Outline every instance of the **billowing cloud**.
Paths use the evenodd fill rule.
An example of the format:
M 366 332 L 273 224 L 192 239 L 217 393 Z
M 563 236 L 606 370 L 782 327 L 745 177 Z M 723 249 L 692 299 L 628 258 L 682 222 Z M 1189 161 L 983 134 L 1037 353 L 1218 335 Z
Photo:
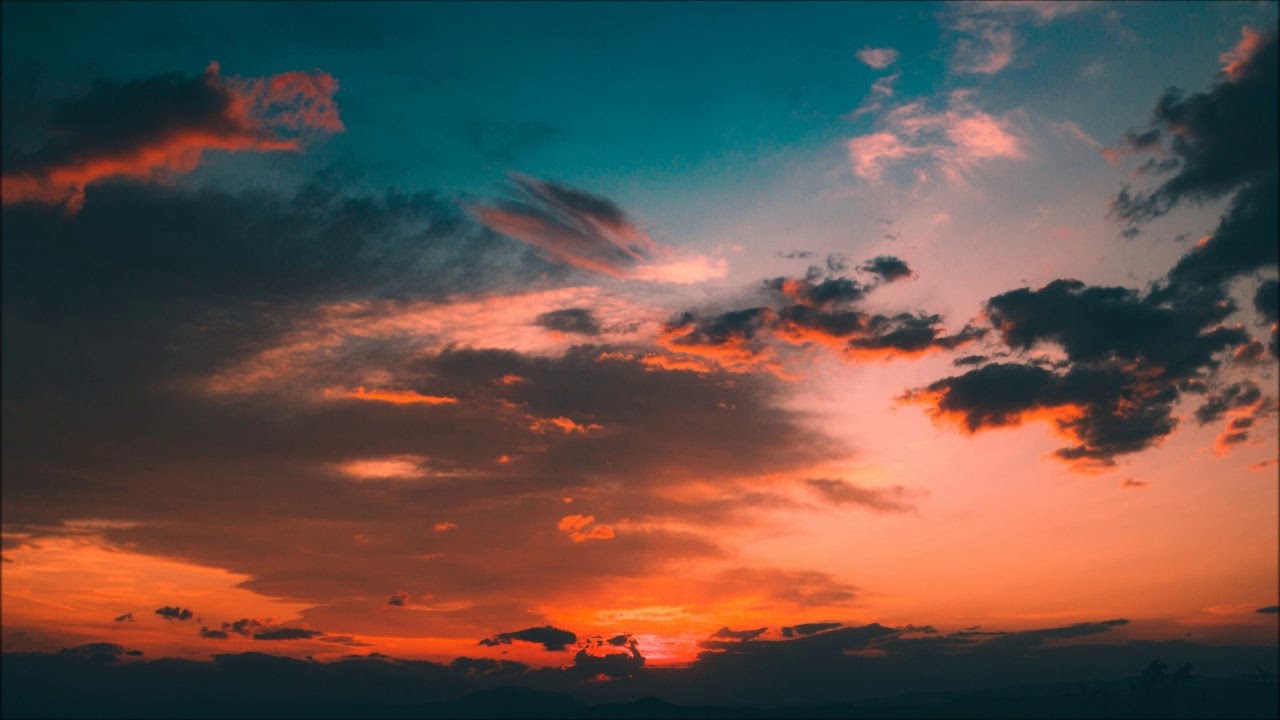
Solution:
M 1057 280 L 1037 290 L 1019 289 L 991 298 L 986 305 L 987 315 L 1006 346 L 1020 354 L 1050 344 L 1065 352 L 1067 371 L 1061 372 L 1030 364 L 1002 363 L 989 365 L 937 382 L 904 397 L 931 405 L 934 419 L 953 421 L 970 434 L 987 428 L 1015 426 L 1032 419 L 1048 420 L 1059 433 L 1079 444 L 1058 450 L 1055 455 L 1082 468 L 1113 466 L 1116 456 L 1148 449 L 1173 431 L 1177 423 L 1171 410 L 1182 393 L 1196 388 L 1191 382 L 1218 368 L 1217 354 L 1249 341 L 1242 329 L 1221 326 L 1220 322 L 1233 308 L 1227 304 L 1209 308 L 1162 302 L 1157 292 L 1144 296 L 1126 288 L 1089 286 L 1074 280 Z
M 519 641 L 540 644 L 548 651 L 564 651 L 569 646 L 577 642 L 577 637 L 575 633 L 548 625 L 541 627 L 533 627 L 514 632 L 496 634 L 480 641 L 480 645 L 493 646 L 510 644 L 514 641 Z
M 897 50 L 890 48 L 875 48 L 867 47 L 858 51 L 856 55 L 859 60 L 868 66 L 874 69 L 883 69 L 888 67 L 897 61 L 899 54 Z
M 473 207 L 472 213 L 489 228 L 537 247 L 550 261 L 616 277 L 676 283 L 691 283 L 722 276 L 727 270 L 722 259 L 717 261 L 700 255 L 680 255 L 673 249 L 655 242 L 616 205 L 610 200 L 562 185 L 512 173 L 511 181 L 515 197 Z
M 223 77 L 216 62 L 211 64 L 201 76 L 191 77 L 176 73 L 124 84 L 100 82 L 89 95 L 68 101 L 50 112 L 50 138 L 41 150 L 5 163 L 0 194 L 5 204 L 22 202 L 63 203 L 72 211 L 83 207 L 86 186 L 113 178 L 153 181 L 189 173 L 199 165 L 206 150 L 247 151 L 297 151 L 308 135 L 343 131 L 334 99 L 338 82 L 325 72 L 289 72 L 264 78 Z

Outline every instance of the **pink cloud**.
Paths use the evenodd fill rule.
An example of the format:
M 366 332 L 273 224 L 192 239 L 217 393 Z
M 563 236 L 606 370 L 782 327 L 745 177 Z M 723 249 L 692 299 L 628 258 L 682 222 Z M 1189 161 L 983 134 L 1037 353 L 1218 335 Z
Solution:
M 967 93 L 952 93 L 947 111 L 929 113 L 922 102 L 904 104 L 887 113 L 876 132 L 851 138 L 846 144 L 855 174 L 868 180 L 878 180 L 885 168 L 918 157 L 926 159 L 948 180 L 959 183 L 980 164 L 994 160 L 1014 160 L 1025 158 L 1024 139 L 1010 117 L 996 117 L 978 109 L 969 102 Z
M 899 52 L 891 48 L 874 48 L 866 47 L 856 53 L 858 59 L 865 64 L 874 69 L 883 69 L 891 65 L 896 62 L 899 56 Z

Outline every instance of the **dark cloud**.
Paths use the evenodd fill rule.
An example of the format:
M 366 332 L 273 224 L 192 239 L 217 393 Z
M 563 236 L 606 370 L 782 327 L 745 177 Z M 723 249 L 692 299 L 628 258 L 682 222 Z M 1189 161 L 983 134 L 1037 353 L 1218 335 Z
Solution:
M 861 486 L 838 479 L 806 479 L 806 484 L 815 489 L 826 500 L 834 504 L 856 504 L 880 512 L 907 512 L 914 509 L 911 499 L 911 494 L 903 485 L 879 488 Z
M 1167 213 L 1183 200 L 1201 202 L 1220 197 L 1242 186 L 1269 176 L 1273 181 L 1276 170 L 1277 142 L 1277 53 L 1276 34 L 1268 33 L 1261 45 L 1236 76 L 1224 79 L 1207 92 L 1185 96 L 1178 90 L 1167 91 L 1156 103 L 1149 128 L 1141 132 L 1133 131 L 1126 135 L 1127 149 L 1132 152 L 1157 150 L 1168 140 L 1168 153 L 1182 161 L 1179 172 L 1149 193 L 1132 195 L 1127 190 L 1122 192 L 1113 205 L 1113 213 L 1130 222 L 1143 222 Z
M 58 651 L 58 658 L 71 659 L 82 663 L 101 664 L 117 663 L 121 655 L 125 654 L 125 648 L 119 644 L 102 642 L 97 642 L 71 648 L 65 648 Z
M 210 639 L 224 640 L 229 638 L 228 633 L 222 630 L 211 630 L 206 627 L 202 627 L 199 633 L 200 637 Z
M 1218 353 L 1246 344 L 1250 337 L 1240 328 L 1220 324 L 1235 307 L 1225 300 L 1206 305 L 1163 298 L 1158 290 L 1145 296 L 1126 288 L 1088 286 L 1076 280 L 1057 280 L 1039 289 L 1018 289 L 993 297 L 986 304 L 987 315 L 1003 343 L 1018 354 L 1053 345 L 1065 352 L 1065 362 L 1047 368 L 1036 362 L 991 364 L 945 379 L 903 396 L 932 405 L 935 418 L 955 421 L 967 432 L 1016 425 L 1033 418 L 1048 420 L 1063 435 L 1079 443 L 1056 451 L 1056 456 L 1083 469 L 1113 466 L 1117 457 L 1149 448 L 1176 429 L 1173 407 L 1183 393 L 1198 390 L 1219 366 Z
M 244 618 L 230 623 L 223 622 L 221 627 L 223 631 L 228 631 L 247 636 L 251 634 L 255 631 L 266 627 L 266 623 L 256 619 Z
M 620 634 L 606 640 L 609 645 L 618 646 L 627 646 L 634 640 L 630 635 Z
M 355 647 L 367 647 L 372 644 L 364 642 L 352 636 L 346 635 L 328 635 L 323 637 L 318 638 L 318 642 Z
M 946 335 L 940 315 L 919 312 L 890 315 L 868 313 L 853 307 L 877 286 L 834 275 L 826 277 L 821 269 L 814 267 L 805 278 L 778 277 L 762 283 L 770 304 L 704 316 L 688 311 L 665 324 L 663 342 L 667 350 L 695 355 L 730 368 L 776 367 L 771 357 L 782 346 L 803 346 L 814 342 L 839 348 L 847 359 L 858 360 L 916 356 L 932 352 L 950 350 L 982 338 L 987 330 L 965 326 L 958 334 Z M 871 262 L 892 267 L 887 256 Z
M 569 308 L 543 313 L 537 317 L 536 322 L 539 326 L 552 330 L 565 333 L 572 333 L 590 336 L 600 335 L 602 328 L 591 310 L 583 308 Z
M 764 627 L 750 630 L 735 631 L 726 626 L 719 629 L 710 636 L 713 639 L 723 639 L 738 640 L 742 641 L 755 639 L 766 632 L 768 628 Z
M 154 613 L 160 616 L 167 620 L 173 620 L 184 621 L 193 617 L 193 613 L 191 610 L 174 606 L 165 606 L 155 610 Z
M 988 300 L 986 308 L 993 325 L 1010 348 L 1024 352 L 1043 342 L 1059 345 L 1073 363 L 1096 363 L 1114 360 L 1138 362 L 1159 370 L 1165 376 L 1181 378 L 1211 364 L 1213 353 L 1248 341 L 1248 336 L 1238 329 L 1215 327 L 1216 323 L 1234 308 L 1227 306 L 1204 308 L 1162 304 L 1127 288 L 1088 286 L 1076 280 L 1057 280 L 1037 290 L 1025 288 L 1004 293 Z
M 1254 306 L 1258 313 L 1266 320 L 1273 323 L 1280 321 L 1280 282 L 1273 279 L 1260 284 L 1254 297 Z
M 391 596 L 385 603 L 389 606 L 394 606 L 399 607 L 408 605 L 409 593 L 404 591 L 398 591 Z
M 123 84 L 98 80 L 87 95 L 66 101 L 48 112 L 48 141 L 34 153 L 6 157 L 3 174 L 4 202 L 66 203 L 70 210 L 79 210 L 86 202 L 85 187 L 117 176 L 147 181 L 184 174 L 197 167 L 205 150 L 260 151 L 298 150 L 301 146 L 300 134 L 343 130 L 333 98 L 338 83 L 325 72 L 290 72 L 268 78 L 246 79 L 220 76 L 216 63 L 196 77 L 175 73 Z
M 134 622 L 133 612 L 129 612 L 114 618 L 114 622 L 118 623 L 123 622 Z
M 1202 425 L 1220 420 L 1228 410 L 1247 407 L 1257 403 L 1262 397 L 1260 388 L 1253 382 L 1249 380 L 1243 380 L 1229 385 L 1214 393 L 1210 394 L 1206 400 L 1194 413 L 1196 420 Z
M 548 651 L 565 651 L 568 646 L 577 642 L 577 636 L 572 632 L 548 625 L 541 627 L 533 627 L 514 632 L 496 634 L 479 642 L 480 645 L 495 646 L 502 644 L 510 644 L 514 641 L 519 641 L 540 644 Z
M 890 283 L 913 276 L 912 271 L 906 262 L 894 256 L 884 255 L 871 259 L 858 268 L 876 276 L 883 282 Z
M 1275 614 L 1280 613 L 1280 606 L 1269 606 L 1267 607 L 1259 608 L 1254 612 L 1262 614 Z
M 283 627 L 264 630 L 253 633 L 253 640 L 270 641 L 285 641 L 311 639 L 323 635 L 324 633 L 317 631 L 300 628 L 288 627 Z
M 841 627 L 843 623 L 830 622 L 825 623 L 809 623 L 782 627 L 781 632 L 784 637 L 790 638 L 797 635 L 802 636 L 810 635 Z
M 952 361 L 952 365 L 960 367 L 976 365 L 980 365 L 987 361 L 988 357 L 984 355 L 978 355 L 968 355 L 957 358 Z
M 785 252 L 779 250 L 775 252 L 778 257 L 785 259 L 809 259 L 815 255 L 814 251 L 802 250 L 794 250 L 783 253 Z
M 781 708 L 770 717 L 808 717 L 821 705 L 910 693 L 910 714 L 924 714 L 923 694 L 1019 688 L 990 707 L 1025 709 L 1025 704 L 1009 705 L 1010 697 L 1045 697 L 1045 688 L 1105 680 L 1089 689 L 1127 701 L 1097 715 L 1167 715 L 1172 704 L 1143 706 L 1125 685 L 1156 657 L 1175 664 L 1191 662 L 1198 673 L 1197 707 L 1215 707 L 1215 679 L 1274 666 L 1275 646 L 1204 645 L 1186 641 L 1095 641 L 1125 624 L 1121 619 L 1011 632 L 971 630 L 942 634 L 928 626 L 893 628 L 877 625 L 837 627 L 778 639 L 721 639 L 708 642 L 695 660 L 684 667 L 650 667 L 634 643 L 624 652 L 598 656 L 580 650 L 569 666 L 534 669 L 508 660 L 461 657 L 446 665 L 373 655 L 320 662 L 253 653 L 213 655 L 212 663 L 175 659 L 121 664 L 122 646 L 106 644 L 69 648 L 57 654 L 5 654 L 3 663 L 5 716 L 54 715 L 177 715 L 190 714 L 190 707 L 218 717 L 243 716 L 268 705 L 289 716 L 336 715 L 351 707 L 373 714 L 387 714 L 393 709 L 424 717 L 526 717 L 546 706 L 545 716 L 686 716 L 692 711 L 674 706 L 726 704 L 734 710 L 701 708 L 700 714 L 740 716 L 752 708 Z M 897 715 L 881 709 L 826 708 L 828 713 L 854 717 Z M 1065 704 L 1050 704 L 1054 714 L 1078 715 L 1082 696 L 1073 692 Z M 1268 702 L 1257 707 L 1274 709 L 1274 685 L 1258 680 Z M 1223 686 L 1239 701 L 1243 685 Z M 611 703 L 585 713 L 583 702 Z M 623 705 L 650 696 L 666 699 Z
M 1258 313 L 1267 321 L 1271 323 L 1269 349 L 1272 357 L 1280 358 L 1280 283 L 1275 280 L 1267 280 L 1260 285 L 1254 297 L 1254 306 Z

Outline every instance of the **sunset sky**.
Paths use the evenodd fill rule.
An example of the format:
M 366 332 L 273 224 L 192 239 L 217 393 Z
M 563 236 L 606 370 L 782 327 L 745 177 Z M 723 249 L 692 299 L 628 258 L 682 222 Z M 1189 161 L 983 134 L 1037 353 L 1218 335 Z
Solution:
M 1277 643 L 1277 3 L 1163 3 L 249 4 L 4 3 L 3 8 L 3 652 L 50 651 L 97 642 L 183 659 L 252 651 L 325 660 L 372 653 L 446 663 L 459 657 L 515 660 L 530 666 L 689 666 L 740 644 L 781 646 L 879 626 L 839 651 L 876 658 L 906 641 L 997 631 L 1035 639 L 1271 646 Z

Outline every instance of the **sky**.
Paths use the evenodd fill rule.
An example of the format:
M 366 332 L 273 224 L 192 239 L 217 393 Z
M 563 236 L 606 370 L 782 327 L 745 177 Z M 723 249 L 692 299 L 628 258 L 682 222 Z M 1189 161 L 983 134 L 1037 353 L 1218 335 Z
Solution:
M 3 19 L 3 550 L 0 636 L 5 654 L 107 646 L 112 659 L 228 657 L 251 651 L 327 661 L 363 656 L 551 673 L 571 683 L 633 677 L 643 668 L 726 674 L 725 688 L 756 676 L 736 664 L 805 655 L 874 664 L 942 648 L 1014 667 L 1028 648 L 1170 642 L 1200 648 L 1274 648 L 1277 640 L 1277 5 L 1273 3 L 57 3 L 4 2 Z

